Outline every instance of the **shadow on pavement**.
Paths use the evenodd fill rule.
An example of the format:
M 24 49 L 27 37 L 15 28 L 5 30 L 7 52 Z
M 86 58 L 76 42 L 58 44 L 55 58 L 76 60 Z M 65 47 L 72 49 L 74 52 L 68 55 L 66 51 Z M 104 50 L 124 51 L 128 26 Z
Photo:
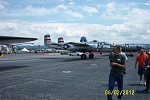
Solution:
M 140 86 L 142 85 L 136 84 L 128 84 L 131 86 Z
M 17 69 L 26 67 L 30 67 L 28 66 L 3 66 L 5 67 L 0 67 L 0 71 L 10 70 L 13 69 Z
M 150 94 L 150 92 L 146 92 L 143 88 L 143 90 L 135 90 L 135 93 L 142 94 Z

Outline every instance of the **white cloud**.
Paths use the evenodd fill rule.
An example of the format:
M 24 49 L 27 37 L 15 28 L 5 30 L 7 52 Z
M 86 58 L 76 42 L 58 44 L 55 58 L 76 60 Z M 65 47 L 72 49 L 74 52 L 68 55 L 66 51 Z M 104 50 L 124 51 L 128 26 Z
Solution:
M 126 4 L 124 3 L 118 4 L 114 2 L 105 5 L 99 4 L 96 8 L 88 6 L 77 6 L 75 9 L 75 3 L 71 0 L 69 4 L 69 5 L 60 4 L 55 6 L 51 8 L 43 7 L 37 7 L 30 5 L 27 6 L 23 8 L 21 6 L 19 9 L 13 10 L 12 9 L 7 12 L 7 15 L 12 15 L 15 19 L 15 16 L 22 16 L 28 18 L 28 16 L 35 16 L 36 19 L 39 16 L 45 16 L 50 15 L 47 17 L 54 17 L 54 20 L 55 19 L 61 20 L 66 18 L 67 20 L 79 19 L 83 20 L 90 16 L 83 16 L 81 9 L 89 13 L 89 15 L 93 14 L 98 16 L 99 15 L 101 19 L 105 24 L 105 22 L 115 20 L 115 21 L 122 20 L 122 22 L 118 24 L 114 24 L 118 22 L 115 22 L 109 26 L 102 23 L 100 24 L 91 24 L 75 23 L 77 22 L 71 23 L 58 23 L 51 23 L 22 21 L 11 21 L 13 20 L 4 21 L 2 18 L 0 21 L 0 35 L 26 36 L 29 37 L 37 37 L 39 41 L 36 41 L 36 44 L 43 44 L 43 38 L 45 34 L 50 34 L 52 39 L 52 41 L 57 42 L 57 38 L 60 37 L 64 37 L 65 42 L 73 41 L 75 42 L 79 42 L 81 36 L 86 36 L 89 41 L 96 40 L 101 41 L 105 41 L 111 43 L 147 43 L 149 42 L 150 32 L 150 22 L 149 18 L 150 14 L 150 9 L 143 9 L 138 7 L 139 3 L 131 3 Z M 95 15 L 94 17 L 91 17 L 91 19 L 95 19 Z M 2 10 L 4 8 L 0 5 Z M 56 15 L 56 18 L 53 16 L 51 15 Z M 59 2 L 63 2 L 65 1 L 61 1 Z M 85 19 L 85 23 L 87 22 Z
M 117 27 L 118 27 L 117 32 L 119 32 L 123 34 L 123 36 L 128 36 L 130 35 L 134 37 L 138 35 L 144 35 L 144 37 L 148 37 L 146 36 L 149 35 L 148 29 L 150 26 L 150 22 L 149 18 L 150 14 L 150 9 L 144 9 L 136 7 L 140 4 L 137 3 L 125 4 L 117 4 L 115 2 L 107 4 L 107 7 L 106 12 L 103 13 L 102 17 L 106 19 L 106 20 L 110 20 L 111 22 L 111 19 L 120 20 L 122 20 L 122 24 L 117 24 L 119 25 L 114 24 L 113 27 Z M 132 37 L 131 40 L 133 40 Z M 103 6 L 98 6 L 101 7 Z M 112 28 L 114 29 L 116 28 Z M 129 36 L 128 38 L 130 38 Z
M 117 19 L 126 20 L 126 17 L 128 16 L 126 16 L 128 12 L 129 12 L 133 9 L 131 8 L 137 5 L 134 3 L 126 4 L 124 3 L 118 4 L 114 2 L 110 2 L 112 3 L 109 3 L 105 5 L 98 5 L 99 8 L 105 7 L 106 9 L 107 10 L 102 13 L 102 17 L 106 19 Z
M 64 2 L 64 0 L 56 0 L 59 2 Z
M 0 10 L 4 9 L 5 8 L 4 5 L 0 4 Z
M 38 7 L 36 8 L 30 5 L 25 8 L 22 8 L 13 10 L 9 10 L 11 11 L 6 15 L 9 16 L 40 16 L 54 14 L 57 12 L 55 9 L 48 9 L 44 7 Z
M 5 6 L 9 5 L 7 2 L 2 0 L 1 2 L 0 0 L 0 12 L 1 14 L 2 10 L 5 10 L 7 8 Z
M 88 12 L 90 15 L 96 13 L 98 13 L 98 10 L 96 8 L 87 6 L 83 6 L 82 10 L 83 8 L 83 12 L 84 11 Z
M 79 18 L 80 19 L 81 18 L 82 20 L 83 16 L 83 15 L 78 12 L 70 10 L 69 10 L 67 6 L 62 5 L 58 5 L 55 9 L 57 9 L 58 12 L 62 13 L 62 16 L 72 17 L 75 18 Z
M 38 7 L 34 7 L 31 5 L 26 6 L 28 7 L 12 10 L 10 10 L 9 13 L 5 14 L 8 16 L 15 16 L 13 17 L 17 16 L 21 16 L 25 17 L 32 16 L 38 17 L 36 16 L 45 16 L 50 15 L 48 16 L 52 15 L 54 16 L 57 15 L 55 16 L 62 18 L 60 17 L 64 17 L 72 19 L 73 18 L 74 20 L 74 18 L 78 19 L 82 19 L 83 17 L 83 15 L 76 11 L 74 11 L 70 10 L 67 6 L 61 5 L 57 5 L 57 6 L 52 8 Z M 57 16 L 58 14 L 62 16 Z
M 72 6 L 76 4 L 76 3 L 71 1 L 70 3 L 69 1 L 69 5 Z
M 149 6 L 150 6 L 150 1 L 146 1 L 148 2 L 144 3 L 144 5 Z
M 133 25 L 133 23 L 128 22 L 126 22 L 122 24 L 116 24 L 109 26 L 102 25 L 98 24 L 80 24 L 76 23 L 72 24 L 60 23 L 30 23 L 14 21 L 7 21 L 9 22 L 4 21 L 0 21 L 2 23 L 0 26 L 0 33 L 2 33 L 6 35 L 21 36 L 33 37 L 37 37 L 38 39 L 39 40 L 34 43 L 37 44 L 43 44 L 43 38 L 45 34 L 50 34 L 51 36 L 52 41 L 57 42 L 57 38 L 60 37 L 64 37 L 65 42 L 73 41 L 75 42 L 79 42 L 81 36 L 86 36 L 89 41 L 96 40 L 101 41 L 105 41 L 111 43 L 140 43 L 138 42 L 144 43 L 149 41 L 150 32 L 149 31 L 150 25 L 149 28 L 144 27 L 140 27 L 139 29 L 139 26 Z M 143 33 L 143 32 L 145 32 L 144 36 Z M 138 24 L 136 23 L 134 23 L 134 24 Z M 140 38 L 140 42 L 139 40 Z
M 53 9 L 47 9 L 43 7 L 39 8 L 32 7 L 31 5 L 27 7 L 26 8 L 27 12 L 31 12 L 28 14 L 39 16 L 47 15 L 56 13 L 57 11 Z
M 134 20 L 136 22 L 146 22 L 144 23 L 149 22 L 150 22 L 149 20 L 150 10 L 150 9 L 148 10 L 140 9 L 138 8 L 134 8 L 130 11 L 129 12 L 127 16 L 127 20 L 132 20 L 133 21 Z

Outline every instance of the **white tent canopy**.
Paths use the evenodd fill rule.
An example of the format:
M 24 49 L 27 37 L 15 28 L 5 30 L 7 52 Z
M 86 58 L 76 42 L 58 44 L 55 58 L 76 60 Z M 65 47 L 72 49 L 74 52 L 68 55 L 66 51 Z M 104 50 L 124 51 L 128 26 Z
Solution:
M 29 52 L 29 50 L 25 48 L 20 51 L 22 52 Z

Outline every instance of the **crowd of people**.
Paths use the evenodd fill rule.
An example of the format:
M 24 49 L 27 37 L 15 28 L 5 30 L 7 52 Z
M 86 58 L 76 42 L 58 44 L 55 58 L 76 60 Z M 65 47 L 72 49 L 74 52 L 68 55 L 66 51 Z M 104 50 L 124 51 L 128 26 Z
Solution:
M 118 96 L 118 100 L 121 100 L 122 99 L 123 83 L 123 78 L 125 73 L 126 75 L 126 63 L 128 59 L 126 55 L 122 51 L 120 46 L 116 45 L 115 47 L 114 45 L 113 53 L 111 53 L 109 57 L 111 70 L 110 69 L 109 80 L 109 85 L 108 89 L 111 93 L 107 95 L 108 100 L 112 100 L 113 91 L 112 93 L 113 89 L 114 91 L 115 82 L 117 82 L 118 90 L 120 92 Z M 150 52 L 147 53 L 147 55 L 144 51 L 144 49 L 140 49 L 140 53 L 136 56 L 135 61 L 135 70 L 138 66 L 138 74 L 140 78 L 140 80 L 139 84 L 141 85 L 145 85 L 146 87 L 145 92 L 150 92 L 149 88 L 150 84 Z M 144 77 L 144 82 L 142 79 L 143 75 Z

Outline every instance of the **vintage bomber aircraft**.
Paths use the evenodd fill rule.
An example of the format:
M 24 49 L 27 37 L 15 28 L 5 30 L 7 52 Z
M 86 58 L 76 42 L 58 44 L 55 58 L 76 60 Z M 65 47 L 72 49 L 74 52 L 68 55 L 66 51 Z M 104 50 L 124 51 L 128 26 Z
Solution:
M 49 34 L 46 34 L 44 37 L 44 45 L 52 48 L 57 48 L 58 50 L 58 48 L 66 50 L 73 52 L 81 52 L 84 54 L 81 54 L 81 59 L 83 60 L 87 58 L 85 52 L 89 52 L 89 58 L 93 58 L 94 56 L 95 55 L 91 52 L 97 52 L 106 51 L 104 52 L 108 51 L 106 52 L 112 51 L 112 45 L 105 42 L 88 42 L 86 38 L 87 37 L 82 36 L 84 37 L 81 37 L 80 42 L 76 43 L 77 42 L 72 42 L 64 43 L 64 41 L 62 37 L 58 38 L 58 43 L 55 43 L 51 42 L 51 39 Z
M 140 51 L 140 49 L 145 49 L 145 46 L 144 45 L 136 44 L 119 44 L 119 45 L 122 49 L 123 52 L 133 52 Z
M 62 49 L 67 50 L 73 52 L 82 52 L 83 54 L 81 55 L 81 59 L 85 59 L 87 58 L 85 52 L 89 52 L 89 58 L 93 58 L 94 56 L 95 55 L 91 52 L 112 52 L 112 49 L 114 45 L 110 44 L 106 42 L 96 42 L 98 41 L 94 42 L 95 41 L 91 42 L 88 42 L 86 38 L 87 37 L 82 36 L 84 37 L 81 37 L 80 42 L 76 43 L 77 42 L 72 42 L 64 43 L 64 41 L 62 37 L 58 38 L 58 43 L 51 42 L 51 38 L 49 34 L 48 34 L 44 36 L 44 42 L 45 46 L 52 47 L 50 48 Z M 131 52 L 136 52 L 140 50 L 141 49 L 145 49 L 145 46 L 144 45 L 134 44 L 117 44 L 121 46 L 123 52 L 126 52 L 128 55 L 129 56 L 133 57 L 133 53 Z M 127 53 L 128 52 L 130 53 Z

